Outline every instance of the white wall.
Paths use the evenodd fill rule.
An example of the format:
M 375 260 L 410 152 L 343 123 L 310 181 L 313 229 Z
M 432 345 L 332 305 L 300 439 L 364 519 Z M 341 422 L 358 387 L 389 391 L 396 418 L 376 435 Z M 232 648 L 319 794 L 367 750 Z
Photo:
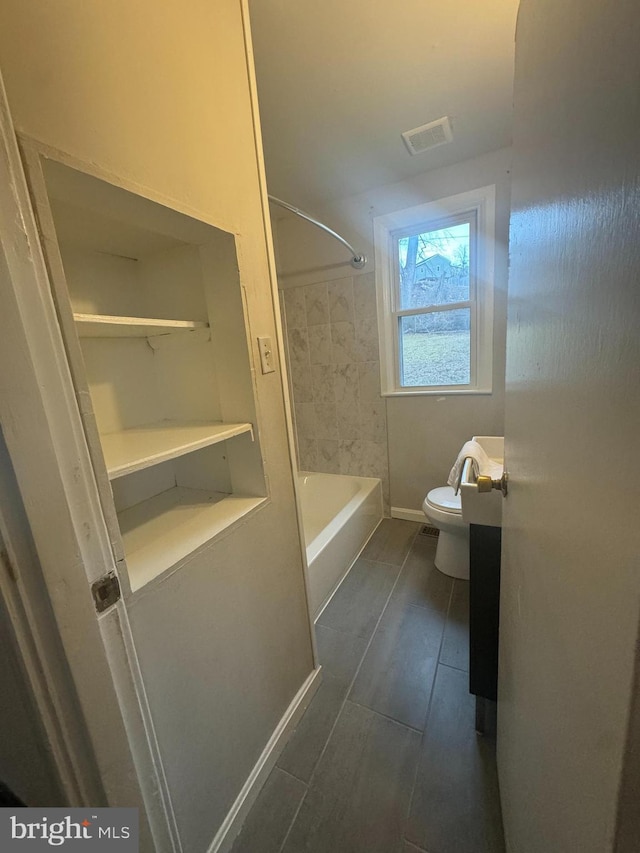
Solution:
M 632 729 L 628 759 L 635 761 L 634 771 L 626 774 L 624 808 L 636 814 L 615 843 L 618 792 L 623 764 L 637 639 L 640 593 L 638 508 L 640 504 L 638 452 L 640 336 L 640 248 L 638 242 L 638 211 L 640 207 L 640 160 L 638 156 L 640 53 L 640 21 L 636 0 L 607 5 L 597 0 L 523 0 L 517 29 L 506 409 L 506 460 L 510 474 L 509 495 L 504 503 L 498 739 L 498 764 L 508 849 L 514 853 L 638 851 L 638 725 Z
M 426 396 L 411 398 L 386 398 L 391 506 L 419 511 L 427 490 L 445 483 L 450 468 L 461 445 L 474 434 L 503 434 L 506 297 L 508 266 L 509 188 L 510 149 L 502 149 L 456 165 L 424 173 L 409 181 L 383 185 L 364 194 L 344 199 L 318 211 L 309 211 L 340 233 L 369 258 L 363 274 L 373 270 L 373 217 L 403 208 L 495 183 L 497 189 L 496 254 L 493 394 L 485 396 Z M 279 286 L 284 289 L 358 274 L 350 266 L 348 252 L 339 243 L 298 218 L 287 217 L 277 220 L 279 275 Z
M 10 0 L 4 4 L 0 51 L 9 100 L 18 130 L 183 207 L 226 230 L 237 233 L 242 258 L 252 335 L 275 333 L 264 224 L 260 202 L 258 163 L 253 127 L 240 0 L 170 0 L 159 5 L 149 0 L 88 4 L 80 0 L 45 5 L 29 0 Z M 255 378 L 271 503 L 169 579 L 137 599 L 129 613 L 185 851 L 205 850 L 280 719 L 313 666 L 281 385 L 278 373 Z

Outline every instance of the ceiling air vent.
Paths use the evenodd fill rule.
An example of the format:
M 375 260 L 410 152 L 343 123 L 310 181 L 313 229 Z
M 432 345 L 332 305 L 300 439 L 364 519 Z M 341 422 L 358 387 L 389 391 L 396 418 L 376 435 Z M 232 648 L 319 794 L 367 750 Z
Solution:
M 448 143 L 452 141 L 453 136 L 448 116 L 437 120 L 401 134 L 404 141 L 411 155 L 416 155 Z

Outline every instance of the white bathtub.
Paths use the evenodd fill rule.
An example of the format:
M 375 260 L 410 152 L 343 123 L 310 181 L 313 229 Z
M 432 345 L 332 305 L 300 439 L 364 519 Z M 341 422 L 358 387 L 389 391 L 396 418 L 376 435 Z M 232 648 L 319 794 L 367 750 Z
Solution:
M 329 474 L 300 472 L 299 483 L 309 576 L 310 607 L 315 618 L 352 565 L 383 516 L 381 483 L 380 479 Z

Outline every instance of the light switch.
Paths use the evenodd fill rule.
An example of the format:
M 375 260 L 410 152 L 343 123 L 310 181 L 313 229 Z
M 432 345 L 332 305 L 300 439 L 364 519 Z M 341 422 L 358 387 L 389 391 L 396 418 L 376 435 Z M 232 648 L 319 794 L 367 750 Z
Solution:
M 262 373 L 265 374 L 275 372 L 272 342 L 270 337 L 265 336 L 263 337 L 258 337 L 258 341 L 260 354 Z

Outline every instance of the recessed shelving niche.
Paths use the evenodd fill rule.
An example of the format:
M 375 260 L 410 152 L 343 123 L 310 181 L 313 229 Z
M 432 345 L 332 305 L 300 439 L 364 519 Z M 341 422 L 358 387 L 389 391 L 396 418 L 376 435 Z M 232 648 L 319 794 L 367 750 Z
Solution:
M 263 504 L 267 493 L 258 439 L 249 350 L 234 235 L 52 160 L 40 158 L 28 165 L 42 231 L 47 235 L 47 254 L 74 379 L 80 397 L 88 391 L 92 406 L 81 406 L 101 497 L 112 539 L 124 554 L 132 592 L 170 569 L 178 567 L 230 525 Z
M 157 423 L 134 427 L 103 435 L 101 442 L 108 474 L 111 480 L 168 460 L 246 433 L 253 435 L 252 425 L 248 423 L 193 423 L 170 421 L 162 421 Z

